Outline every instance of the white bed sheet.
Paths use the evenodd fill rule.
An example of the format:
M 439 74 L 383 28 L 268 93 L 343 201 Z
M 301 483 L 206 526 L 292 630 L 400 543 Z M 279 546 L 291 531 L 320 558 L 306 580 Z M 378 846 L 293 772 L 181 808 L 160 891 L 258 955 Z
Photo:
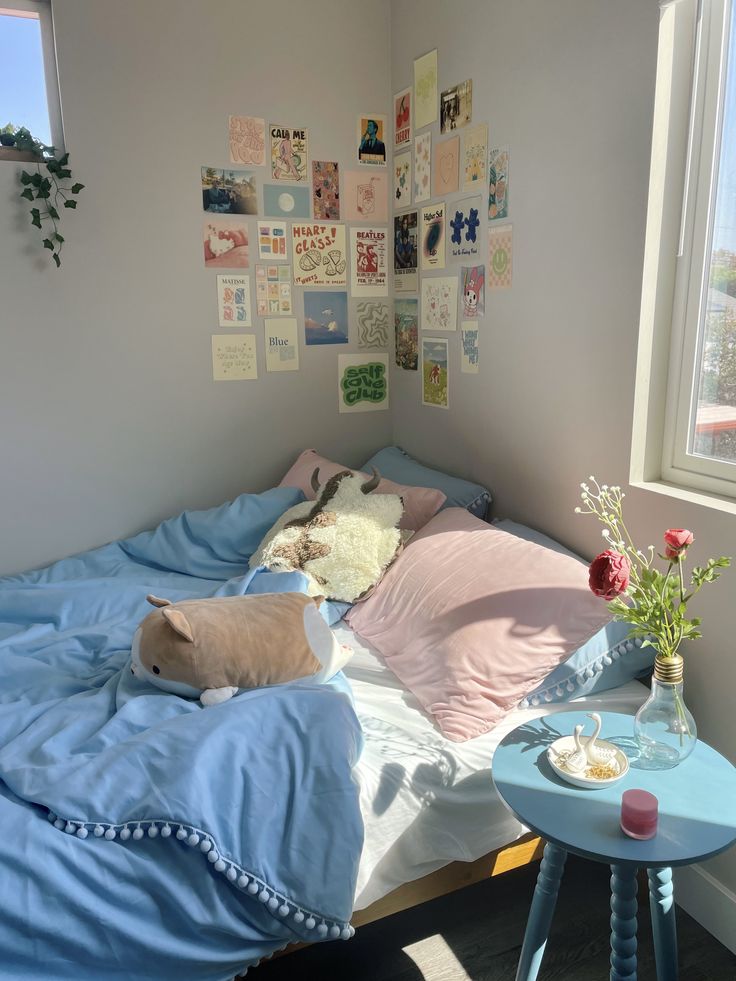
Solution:
M 461 744 L 445 739 L 374 649 L 341 622 L 334 629 L 339 642 L 351 645 L 356 653 L 344 670 L 355 694 L 357 712 L 364 731 L 365 745 L 357 770 L 365 835 L 356 890 L 355 909 L 363 909 L 405 882 L 416 880 L 455 860 L 471 861 L 518 838 L 526 830 L 507 810 L 496 793 L 490 773 L 494 750 L 506 733 L 523 722 L 553 712 L 574 709 L 634 713 L 647 695 L 647 688 L 635 680 L 611 691 L 563 703 L 547 704 L 533 709 L 513 711 L 490 732 Z

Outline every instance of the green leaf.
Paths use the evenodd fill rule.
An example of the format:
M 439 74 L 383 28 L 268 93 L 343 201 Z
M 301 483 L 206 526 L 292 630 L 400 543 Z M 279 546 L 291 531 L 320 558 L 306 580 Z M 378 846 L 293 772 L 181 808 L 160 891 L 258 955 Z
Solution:
M 52 257 L 58 269 L 59 266 L 60 268 L 60 258 L 58 254 L 59 253 L 54 252 Z
M 32 182 L 32 175 L 26 171 L 22 171 L 20 177 L 21 182 L 23 185 L 27 185 Z
M 26 188 L 21 194 L 20 196 L 28 200 L 34 200 L 34 196 L 33 192 L 30 188 Z
M 31 182 L 35 188 L 41 186 L 43 179 L 39 171 L 31 176 L 30 184 Z
M 65 167 L 68 163 L 69 159 L 69 153 L 65 153 L 60 159 L 59 157 L 58 163 L 61 167 Z
M 59 162 L 52 158 L 46 164 L 47 169 L 51 174 L 58 172 L 60 168 Z
M 49 216 L 53 219 L 57 220 L 61 217 L 55 207 L 49 204 L 48 209 Z
M 52 251 L 54 251 L 54 246 L 51 240 L 47 238 L 43 240 L 43 244 L 44 248 L 46 248 Z
M 65 208 L 76 209 L 77 205 L 77 202 L 73 200 L 67 200 L 63 203 Z
M 65 240 L 62 235 L 57 232 L 53 236 L 58 243 L 64 243 Z
M 36 227 L 41 228 L 41 222 L 40 213 L 39 209 L 31 209 L 32 221 L 32 225 Z
M 71 192 L 74 194 L 78 194 L 85 186 L 84 184 L 80 183 L 74 183 L 71 188 Z
M 59 168 L 58 175 L 59 179 L 66 179 L 71 178 L 72 174 L 71 170 L 62 168 Z
M 40 186 L 36 193 L 36 199 L 40 199 L 45 200 L 50 198 L 50 190 Z

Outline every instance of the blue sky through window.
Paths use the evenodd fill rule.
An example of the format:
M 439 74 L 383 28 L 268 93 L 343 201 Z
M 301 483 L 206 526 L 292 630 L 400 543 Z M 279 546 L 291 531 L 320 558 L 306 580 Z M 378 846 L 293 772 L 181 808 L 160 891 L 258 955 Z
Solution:
M 36 138 L 47 144 L 51 144 L 51 137 L 46 94 L 40 26 L 38 19 L 0 14 L 0 127 L 11 121 L 17 126 L 26 126 Z
M 729 45 L 729 61 L 724 106 L 722 140 L 717 193 L 713 245 L 713 250 L 724 249 L 736 253 L 736 14 L 732 18 Z

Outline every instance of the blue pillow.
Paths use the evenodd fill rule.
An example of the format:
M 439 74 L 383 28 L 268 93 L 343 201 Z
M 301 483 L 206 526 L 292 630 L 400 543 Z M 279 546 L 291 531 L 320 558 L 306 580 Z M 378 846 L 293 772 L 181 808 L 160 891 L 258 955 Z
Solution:
M 646 673 L 651 669 L 656 652 L 652 646 L 642 647 L 640 638 L 626 640 L 631 625 L 621 621 L 611 621 L 553 670 L 520 704 L 521 709 L 553 702 L 564 702 L 580 696 L 593 694 L 617 687 Z M 509 520 L 499 520 L 493 524 L 504 531 L 584 562 L 581 558 L 541 532 Z
M 399 447 L 391 446 L 377 452 L 360 469 L 367 472 L 373 466 L 380 472 L 381 476 L 400 484 L 438 489 L 447 495 L 443 507 L 463 507 L 480 519 L 485 519 L 492 497 L 489 490 L 478 484 L 425 466 L 417 462 Z

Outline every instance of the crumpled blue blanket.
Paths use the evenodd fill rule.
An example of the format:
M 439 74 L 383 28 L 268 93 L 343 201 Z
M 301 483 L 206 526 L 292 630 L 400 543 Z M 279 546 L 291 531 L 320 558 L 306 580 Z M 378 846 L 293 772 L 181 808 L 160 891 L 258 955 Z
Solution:
M 283 488 L 241 498 L 210 511 L 185 513 L 150 532 L 56 563 L 47 569 L 0 580 L 0 966 L 2 977 L 86 981 L 168 979 L 224 981 L 290 941 L 347 938 L 363 830 L 353 772 L 362 739 L 346 681 L 338 675 L 329 686 L 298 683 L 251 691 L 212 708 L 158 690 L 131 675 L 129 660 L 131 635 L 149 608 L 144 597 L 150 592 L 172 599 L 260 592 L 307 591 L 301 573 L 247 572 L 248 557 L 283 511 L 304 499 L 299 491 Z

